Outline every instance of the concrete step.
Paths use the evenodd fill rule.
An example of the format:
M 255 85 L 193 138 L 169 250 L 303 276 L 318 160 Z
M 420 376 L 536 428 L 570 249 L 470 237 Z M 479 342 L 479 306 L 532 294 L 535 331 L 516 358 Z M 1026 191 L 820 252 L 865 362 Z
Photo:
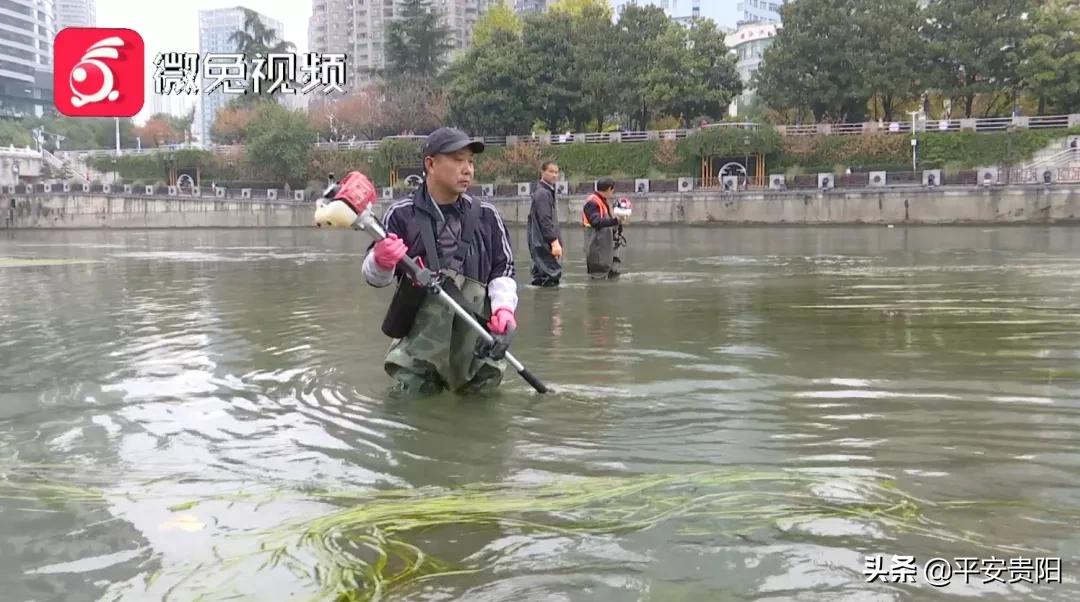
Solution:
M 84 176 L 85 172 L 89 171 L 87 167 L 83 165 L 79 165 L 69 160 L 63 160 L 47 150 L 43 150 L 43 156 L 45 160 L 52 168 L 58 172 L 62 172 L 66 169 L 70 171 L 72 177 L 82 183 L 91 183 L 90 179 Z
M 1031 159 L 1024 163 L 1024 168 L 1057 167 L 1061 167 L 1080 157 L 1080 150 L 1069 153 L 1069 145 L 1071 137 L 1062 137 L 1054 140 L 1042 149 L 1036 152 Z

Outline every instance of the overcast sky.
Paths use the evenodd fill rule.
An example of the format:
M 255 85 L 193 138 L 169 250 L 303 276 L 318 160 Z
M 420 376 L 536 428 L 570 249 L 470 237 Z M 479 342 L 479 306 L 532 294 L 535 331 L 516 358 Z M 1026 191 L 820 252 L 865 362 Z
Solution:
M 312 5 L 311 0 L 243 0 L 236 2 L 221 0 L 191 0 L 167 1 L 97 0 L 98 27 L 129 27 L 139 32 L 146 42 L 149 57 L 163 50 L 196 51 L 198 43 L 198 10 L 242 5 L 284 22 L 284 38 L 295 43 L 299 51 L 307 50 L 307 27 Z M 701 0 L 703 14 L 722 24 L 734 25 L 736 0 Z M 689 13 L 691 0 L 679 0 L 679 13 Z
M 97 26 L 102 27 L 123 27 L 135 29 L 145 41 L 148 69 L 152 69 L 152 59 L 158 52 L 175 51 L 198 51 L 198 14 L 200 10 L 238 6 L 244 6 L 281 21 L 284 25 L 284 39 L 293 42 L 301 53 L 307 50 L 307 28 L 312 6 L 311 0 L 243 0 L 237 1 L 217 0 L 145 0 L 138 2 L 131 0 L 96 0 Z M 733 26 L 736 20 L 735 6 L 738 0 L 701 0 L 702 13 L 721 24 Z M 689 14 L 691 0 L 678 0 L 678 14 Z M 140 121 L 149 115 L 150 103 L 148 97 L 146 110 L 138 116 Z

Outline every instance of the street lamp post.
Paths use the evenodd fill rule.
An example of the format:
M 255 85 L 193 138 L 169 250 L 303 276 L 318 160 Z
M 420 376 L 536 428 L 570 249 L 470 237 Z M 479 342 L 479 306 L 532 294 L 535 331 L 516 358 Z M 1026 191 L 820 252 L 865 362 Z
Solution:
M 14 178 L 14 185 L 19 185 L 19 179 L 21 168 L 17 159 L 13 161 L 12 170 Z
M 1005 175 L 1005 184 L 1012 184 L 1013 174 L 1013 153 L 1012 151 L 1013 137 L 1017 129 L 1015 124 L 1010 124 L 1006 130 L 1006 154 L 1004 159 Z
M 745 177 L 744 185 L 744 189 L 748 189 L 749 185 L 749 151 L 750 141 L 749 136 L 744 136 L 744 179 Z
M 911 117 L 911 128 L 912 166 L 913 173 L 917 171 L 917 144 L 918 144 L 916 136 L 916 116 L 922 112 L 920 111 L 908 111 L 908 113 Z

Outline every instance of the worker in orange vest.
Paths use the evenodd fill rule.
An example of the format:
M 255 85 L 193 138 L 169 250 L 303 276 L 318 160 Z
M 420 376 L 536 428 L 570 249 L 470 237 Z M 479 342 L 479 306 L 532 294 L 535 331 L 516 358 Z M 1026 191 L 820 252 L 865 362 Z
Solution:
M 585 229 L 584 244 L 587 272 L 590 279 L 605 279 L 618 277 L 616 247 L 616 235 L 618 228 L 626 221 L 626 217 L 613 215 L 610 200 L 616 190 L 614 180 L 610 178 L 603 178 L 597 181 L 596 190 L 587 197 L 582 212 L 582 224 Z

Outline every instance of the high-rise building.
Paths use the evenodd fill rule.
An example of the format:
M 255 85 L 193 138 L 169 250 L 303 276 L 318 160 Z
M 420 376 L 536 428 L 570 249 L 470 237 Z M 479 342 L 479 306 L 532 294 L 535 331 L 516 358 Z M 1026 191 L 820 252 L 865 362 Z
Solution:
M 347 88 L 362 86 L 373 79 L 373 73 L 386 69 L 386 57 L 384 47 L 387 26 L 402 17 L 405 0 L 312 0 L 312 17 L 309 21 L 309 44 L 311 53 L 345 53 L 349 72 L 346 78 Z M 439 13 L 443 24 L 449 28 L 453 52 L 463 51 L 471 43 L 473 27 L 489 6 L 499 0 L 429 0 L 426 7 Z
M 61 30 L 67 27 L 96 27 L 96 0 L 55 0 L 57 31 Z
M 636 5 L 642 6 L 651 5 L 656 6 L 664 10 L 665 14 L 671 17 L 677 16 L 679 0 L 616 0 L 614 4 L 616 14 L 621 13 L 627 6 Z
M 515 0 L 512 4 L 515 11 L 520 14 L 540 13 L 545 11 L 550 3 L 549 0 Z
M 452 53 L 460 52 L 468 49 L 472 41 L 472 33 L 476 24 L 491 5 L 495 4 L 499 0 L 440 0 L 433 2 L 443 14 L 444 22 L 449 28 L 453 46 Z
M 700 4 L 701 0 L 691 0 L 691 10 L 689 14 L 678 15 L 674 17 L 675 21 L 685 26 L 689 26 L 691 25 L 701 18 L 701 8 Z M 722 26 L 721 29 L 725 29 Z
M 737 9 L 740 14 L 739 22 L 754 23 L 781 23 L 780 7 L 785 4 L 789 1 L 787 0 L 744 0 L 737 5 Z
M 729 110 L 730 114 L 737 115 L 742 107 L 752 100 L 755 95 L 752 85 L 753 77 L 761 63 L 765 51 L 773 42 L 778 30 L 779 25 L 770 23 L 743 23 L 733 32 L 728 34 L 725 39 L 725 44 L 735 56 L 737 70 L 744 87 L 743 93 L 734 100 Z
M 151 93 L 146 97 L 150 103 L 152 114 L 166 114 L 174 116 L 184 116 L 191 109 L 195 97 L 190 95 L 182 94 L 155 94 Z
M 3 0 L 0 4 L 0 21 L 3 25 L 0 29 L 0 115 L 16 117 L 31 114 L 39 116 L 53 109 L 52 90 L 52 44 L 56 31 L 53 0 Z
M 228 8 L 199 11 L 199 57 L 205 57 L 206 53 L 234 53 L 238 50 L 236 44 L 232 39 L 233 34 L 244 29 L 245 11 L 243 7 Z M 211 128 L 217 112 L 235 97 L 219 88 L 207 95 L 204 91 L 214 83 L 213 79 L 203 77 L 200 84 L 199 103 L 196 119 L 196 132 L 202 145 L 212 141 Z M 275 32 L 275 38 L 269 43 L 272 45 L 281 40 L 284 34 L 284 28 L 281 22 L 256 12 L 265 26 Z M 202 75 L 206 73 L 205 65 L 200 68 Z

